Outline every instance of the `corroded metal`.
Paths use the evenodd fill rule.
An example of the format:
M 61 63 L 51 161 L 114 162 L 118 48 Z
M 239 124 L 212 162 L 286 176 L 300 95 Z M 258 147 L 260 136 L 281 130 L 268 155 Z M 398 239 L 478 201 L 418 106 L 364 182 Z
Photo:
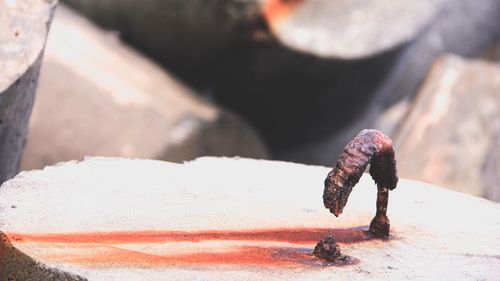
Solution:
M 352 140 L 347 144 L 342 152 L 334 169 L 330 172 L 325 180 L 325 185 L 323 197 L 324 206 L 330 210 L 335 216 L 339 216 L 342 212 L 346 204 L 353 187 L 356 185 L 369 163 L 370 165 L 369 173 L 377 184 L 378 191 L 376 204 L 377 208 L 377 212 L 370 225 L 369 232 L 376 236 L 385 237 L 389 235 L 390 222 L 386 214 L 388 199 L 388 191 L 396 188 L 398 181 L 395 156 L 392 140 L 378 130 L 363 130 Z
M 314 255 L 320 259 L 332 262 L 341 260 L 346 258 L 342 254 L 340 248 L 337 244 L 335 239 L 333 235 L 330 234 L 320 241 L 316 246 L 313 252 Z

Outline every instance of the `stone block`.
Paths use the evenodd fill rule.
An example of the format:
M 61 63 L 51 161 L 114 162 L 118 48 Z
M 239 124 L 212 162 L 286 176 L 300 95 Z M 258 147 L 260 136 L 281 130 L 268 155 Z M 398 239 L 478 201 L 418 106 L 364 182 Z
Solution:
M 242 115 L 254 125 L 278 155 L 285 148 L 305 143 L 342 128 L 366 108 L 377 86 L 392 67 L 398 50 L 412 40 L 431 22 L 444 0 L 406 1 L 396 3 L 386 0 L 371 1 L 369 5 L 362 1 L 325 1 L 319 0 L 297 1 L 269 0 L 190 1 L 182 0 L 159 0 L 143 2 L 116 0 L 99 1 L 93 0 L 65 0 L 73 7 L 104 27 L 118 32 L 125 40 L 143 51 L 196 87 L 208 90 L 218 102 Z M 325 120 L 329 122 L 325 127 L 316 124 Z
M 180 82 L 175 77 L 129 47 L 123 44 L 112 34 L 103 32 L 85 19 L 61 4 L 56 13 L 41 72 L 37 99 L 33 110 L 25 152 L 22 163 L 23 169 L 39 168 L 62 161 L 81 159 L 86 156 L 115 156 L 183 161 L 205 155 L 222 156 L 243 156 L 259 158 L 267 157 L 266 148 L 252 128 L 236 116 L 200 98 L 189 88 Z
M 275 158 L 317 164 L 331 164 L 329 160 L 339 153 L 347 141 L 363 128 L 374 127 L 374 121 L 393 104 L 414 96 L 428 72 L 434 60 L 446 53 L 453 53 L 463 56 L 477 56 L 500 35 L 500 0 L 481 0 L 369 1 L 276 0 L 184 1 L 177 0 L 140 2 L 130 1 L 65 0 L 80 11 L 104 26 L 117 31 L 127 40 L 193 85 L 210 93 L 218 103 L 240 114 L 254 126 L 269 145 Z
M 499 276 L 500 205 L 479 198 L 414 181 L 402 180 L 390 196 L 388 214 L 391 221 L 391 236 L 385 240 L 376 239 L 364 233 L 375 211 L 376 186 L 368 175 L 363 176 L 351 195 L 342 215 L 336 219 L 322 204 L 323 182 L 330 169 L 323 167 L 272 161 L 205 157 L 182 164 L 167 163 L 162 161 L 93 158 L 80 162 L 69 162 L 35 171 L 24 172 L 0 187 L 0 280 L 55 280 L 300 280 L 431 280 L 437 278 L 447 280 L 490 280 Z M 344 254 L 350 256 L 353 262 L 342 266 L 328 265 L 315 258 L 312 253 L 317 242 L 332 233 Z
M 484 52 L 485 48 L 492 48 L 485 56 L 495 61 L 495 51 L 494 46 L 498 40 L 500 32 L 500 1 L 494 0 L 447 0 L 425 28 L 411 41 L 398 50 L 395 55 L 380 59 L 384 63 L 375 64 L 373 73 L 379 77 L 368 74 L 356 76 L 351 81 L 341 76 L 343 81 L 349 81 L 348 85 L 354 85 L 352 89 L 340 88 L 334 91 L 339 99 L 337 103 L 323 102 L 323 111 L 331 114 L 333 123 L 340 119 L 332 117 L 342 111 L 349 114 L 341 115 L 344 126 L 325 125 L 327 118 L 318 118 L 316 123 L 330 130 L 305 143 L 297 145 L 284 149 L 275 153 L 279 158 L 294 161 L 327 165 L 331 165 L 333 160 L 340 152 L 345 144 L 363 128 L 372 127 L 379 128 L 391 136 L 395 125 L 405 113 L 406 108 L 417 93 L 435 60 L 442 56 L 450 53 L 466 57 L 478 57 Z M 341 92 L 347 97 L 359 96 L 358 100 L 341 99 Z M 361 89 L 374 79 L 379 82 L 368 88 Z M 337 111 L 336 103 L 344 105 L 341 111 Z M 360 106 L 360 110 L 354 111 L 347 108 Z M 367 66 L 360 66 L 358 70 L 365 71 Z M 387 64 L 389 58 L 393 60 L 392 64 Z M 308 104 L 304 100 L 301 104 Z M 335 79 L 333 74 L 331 80 Z M 310 106 L 314 108 L 311 101 Z
M 393 134 L 398 156 L 401 176 L 428 182 L 467 193 L 499 200 L 500 181 L 494 179 L 500 172 L 499 168 L 500 154 L 496 153 L 500 134 L 500 65 L 478 60 L 467 60 L 454 56 L 445 56 L 436 61 L 415 99 L 411 104 L 409 111 Z
M 307 0 L 284 1 L 280 0 L 264 0 L 263 11 L 264 16 L 271 30 L 278 40 L 292 49 L 326 58 L 350 59 L 351 60 L 364 58 L 380 54 L 399 47 L 413 40 L 432 22 L 446 0 L 404 1 L 377 0 L 368 2 L 360 0 L 341 0 L 337 1 Z

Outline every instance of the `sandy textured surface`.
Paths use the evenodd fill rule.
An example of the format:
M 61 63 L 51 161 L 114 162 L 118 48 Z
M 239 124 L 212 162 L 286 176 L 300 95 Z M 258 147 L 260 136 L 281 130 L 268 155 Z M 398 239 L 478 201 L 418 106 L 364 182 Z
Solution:
M 41 171 L 24 172 L 0 187 L 0 229 L 3 234 L 0 279 L 21 274 L 33 276 L 22 280 L 44 280 L 40 276 L 52 276 L 52 280 L 191 280 L 330 280 L 334 278 L 349 280 L 381 279 L 388 280 L 434 280 L 493 280 L 500 275 L 500 205 L 485 200 L 412 181 L 401 180 L 397 189 L 391 192 L 388 213 L 392 224 L 390 240 L 374 240 L 363 232 L 374 214 L 376 187 L 367 174 L 354 189 L 343 214 L 337 219 L 322 206 L 323 181 L 329 168 L 260 160 L 205 158 L 183 164 L 174 164 L 158 161 L 93 158 L 79 163 L 70 162 L 47 168 Z M 352 257 L 355 262 L 341 267 L 324 265 L 311 255 L 315 242 L 330 233 L 335 234 L 344 253 Z

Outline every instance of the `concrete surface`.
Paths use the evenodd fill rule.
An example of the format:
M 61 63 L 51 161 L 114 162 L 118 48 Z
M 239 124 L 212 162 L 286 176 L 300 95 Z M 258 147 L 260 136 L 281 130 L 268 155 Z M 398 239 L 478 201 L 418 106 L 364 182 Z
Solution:
M 37 84 L 39 71 L 45 42 L 55 7 L 57 1 L 23 0 L 0 1 L 0 183 L 14 176 L 18 172 L 29 119 L 31 112 Z
M 219 158 L 202 158 L 183 164 L 146 160 L 93 158 L 80 162 L 67 162 L 38 171 L 24 172 L 0 187 L 0 229 L 1 233 L 0 279 L 15 278 L 19 280 L 339 280 L 495 280 L 500 274 L 500 205 L 482 199 L 409 180 L 401 180 L 399 185 L 390 195 L 388 215 L 391 220 L 391 237 L 387 240 L 374 240 L 364 234 L 375 211 L 376 186 L 368 176 L 364 176 L 354 189 L 342 215 L 336 219 L 322 204 L 323 182 L 330 168 L 260 160 Z M 358 262 L 340 267 L 324 265 L 311 255 L 316 242 L 331 232 L 335 235 L 344 253 Z

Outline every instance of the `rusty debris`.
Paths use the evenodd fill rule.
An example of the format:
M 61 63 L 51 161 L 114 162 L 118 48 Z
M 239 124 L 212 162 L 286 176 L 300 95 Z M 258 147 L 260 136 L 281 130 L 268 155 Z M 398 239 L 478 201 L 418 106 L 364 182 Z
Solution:
M 388 191 L 396 188 L 398 180 L 396 166 L 395 153 L 393 147 L 392 140 L 381 132 L 377 130 L 369 130 L 367 129 L 362 131 L 352 140 L 346 145 L 338 160 L 334 169 L 330 172 L 325 180 L 325 185 L 323 197 L 324 206 L 330 210 L 335 216 L 339 216 L 342 212 L 346 204 L 353 187 L 356 185 L 369 163 L 370 165 L 369 172 L 377 185 L 378 191 L 376 204 L 377 208 L 376 215 L 370 223 L 369 232 L 375 236 L 380 237 L 387 237 L 389 234 L 390 223 L 386 214 L 388 201 Z
M 314 255 L 320 259 L 326 261 L 335 263 L 340 262 L 346 259 L 346 256 L 342 255 L 340 248 L 337 244 L 334 235 L 330 234 L 320 241 L 316 246 L 313 252 Z

